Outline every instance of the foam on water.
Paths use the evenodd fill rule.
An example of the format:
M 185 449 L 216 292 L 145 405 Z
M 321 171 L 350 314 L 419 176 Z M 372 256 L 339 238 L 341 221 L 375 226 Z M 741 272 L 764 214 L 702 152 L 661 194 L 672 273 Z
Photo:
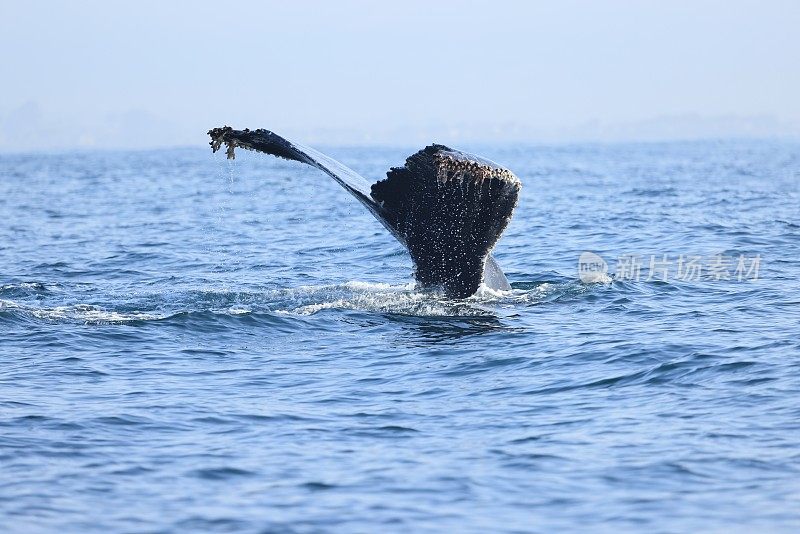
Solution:
M 48 305 L 49 300 L 38 295 L 35 302 L 26 302 L 0 298 L 0 311 L 25 317 L 55 322 L 75 322 L 87 324 L 122 323 L 136 321 L 159 321 L 179 314 L 205 312 L 232 316 L 256 313 L 271 313 L 307 316 L 326 310 L 352 310 L 381 314 L 385 313 L 423 317 L 449 317 L 490 316 L 503 307 L 535 304 L 546 300 L 580 292 L 580 286 L 575 283 L 542 283 L 526 289 L 496 290 L 484 286 L 473 296 L 464 300 L 448 299 L 435 292 L 417 290 L 413 282 L 399 285 L 358 281 L 349 281 L 342 284 L 330 285 L 313 285 L 245 293 L 227 290 L 214 290 L 153 294 L 138 294 L 134 298 L 121 301 L 125 308 L 145 304 L 147 309 L 111 309 L 88 303 Z M 11 292 L 20 288 L 41 290 L 46 285 L 36 282 L 6 285 L 2 291 Z

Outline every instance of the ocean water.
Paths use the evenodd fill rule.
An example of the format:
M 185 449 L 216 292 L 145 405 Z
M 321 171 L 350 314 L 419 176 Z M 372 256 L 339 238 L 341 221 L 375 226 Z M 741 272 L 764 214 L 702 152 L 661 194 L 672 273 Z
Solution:
M 242 151 L 233 163 L 200 148 L 162 151 L 0 155 L 0 529 L 4 532 L 497 532 L 573 530 L 678 532 L 693 531 L 797 531 L 800 519 L 800 144 L 774 141 L 712 141 L 656 144 L 486 147 L 463 146 L 512 168 L 524 183 L 520 206 L 494 254 L 514 287 L 509 293 L 484 290 L 470 299 L 454 302 L 414 290 L 409 257 L 377 221 L 324 174 L 302 165 Z M 324 150 L 375 181 L 417 148 L 333 148 Z M 579 279 L 578 258 L 589 250 L 606 260 L 609 273 L 590 283 Z

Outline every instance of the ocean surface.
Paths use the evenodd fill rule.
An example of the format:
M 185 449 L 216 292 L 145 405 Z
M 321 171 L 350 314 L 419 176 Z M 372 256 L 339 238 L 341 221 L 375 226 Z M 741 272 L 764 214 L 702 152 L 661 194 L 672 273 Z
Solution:
M 539 146 L 463 146 L 513 169 L 524 183 L 520 204 L 494 254 L 514 287 L 453 302 L 414 290 L 410 257 L 373 217 L 326 175 L 300 164 L 242 151 L 233 163 L 200 147 L 159 151 L 0 155 L 0 531 L 7 532 L 525 532 L 574 530 L 651 532 L 724 531 L 797 532 L 800 520 L 800 143 L 774 141 L 710 141 L 677 143 Z M 419 147 L 322 149 L 375 181 Z M 585 251 L 605 259 L 609 272 L 583 282 L 577 261 Z

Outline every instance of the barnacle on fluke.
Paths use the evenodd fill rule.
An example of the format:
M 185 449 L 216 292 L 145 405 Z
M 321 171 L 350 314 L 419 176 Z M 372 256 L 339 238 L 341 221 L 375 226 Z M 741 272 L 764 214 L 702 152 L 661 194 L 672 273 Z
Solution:
M 235 147 L 259 151 L 314 166 L 327 173 L 370 210 L 383 225 L 408 249 L 415 266 L 415 277 L 419 285 L 426 288 L 442 288 L 448 296 L 459 298 L 473 295 L 482 282 L 493 289 L 510 289 L 508 282 L 490 253 L 509 222 L 518 199 L 521 183 L 511 171 L 489 160 L 440 145 L 433 144 L 408 157 L 403 167 L 392 168 L 384 179 L 372 184 L 344 165 L 312 149 L 290 141 L 268 130 L 236 130 L 226 126 L 208 131 L 214 153 L 225 143 L 227 157 L 233 159 Z

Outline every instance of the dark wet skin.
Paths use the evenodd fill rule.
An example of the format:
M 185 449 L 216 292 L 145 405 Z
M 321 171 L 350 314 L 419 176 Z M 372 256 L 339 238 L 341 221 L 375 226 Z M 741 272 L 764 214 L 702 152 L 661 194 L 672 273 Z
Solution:
M 362 202 L 409 251 L 415 266 L 415 277 L 421 288 L 442 289 L 449 298 L 465 298 L 475 294 L 485 277 L 485 265 L 492 249 L 509 222 L 517 202 L 521 185 L 513 173 L 488 160 L 439 145 L 431 145 L 407 158 L 404 166 L 390 169 L 386 178 L 372 185 L 348 168 L 318 152 L 289 141 L 267 130 L 234 130 L 229 127 L 210 129 L 211 147 L 215 152 L 225 143 L 229 159 L 234 157 L 234 148 L 239 147 L 309 164 L 326 172 Z M 506 281 L 500 270 L 490 258 L 491 266 Z

